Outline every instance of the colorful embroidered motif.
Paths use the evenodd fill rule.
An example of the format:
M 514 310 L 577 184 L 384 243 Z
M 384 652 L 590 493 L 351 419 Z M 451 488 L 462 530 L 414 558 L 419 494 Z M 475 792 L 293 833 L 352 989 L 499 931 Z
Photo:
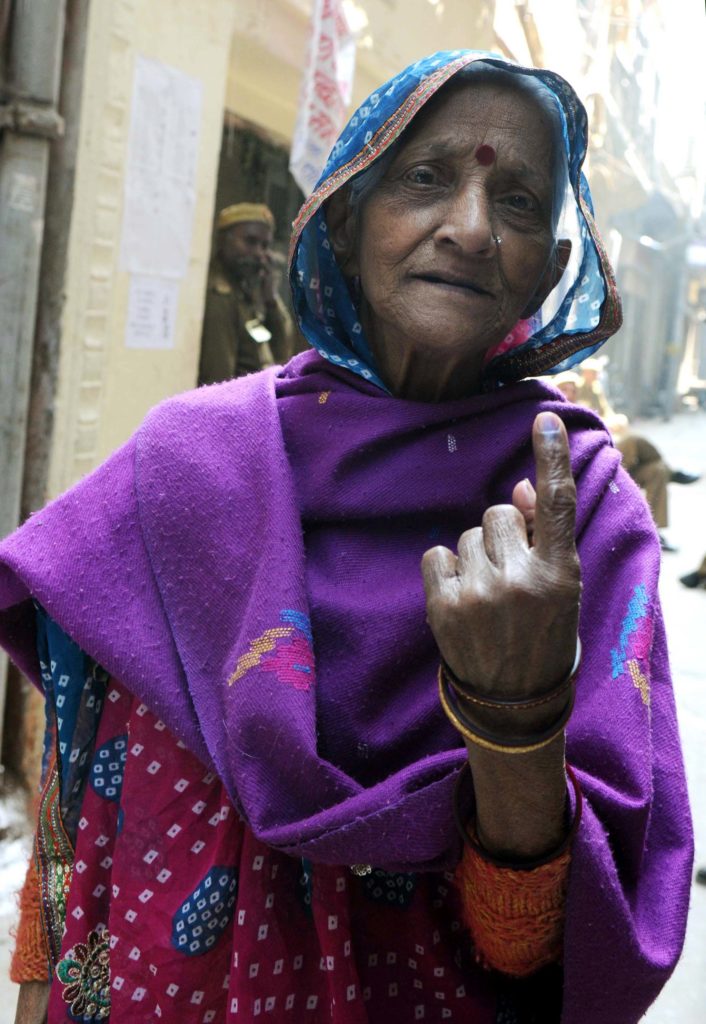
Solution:
M 641 672 L 638 662 L 635 660 L 630 660 L 627 664 L 633 683 L 640 693 L 643 702 L 648 708 L 650 705 L 650 691 L 649 682 L 645 675 Z
M 106 929 L 90 931 L 86 943 L 78 943 L 67 952 L 56 966 L 56 977 L 65 986 L 61 996 L 69 1006 L 70 1013 L 79 1020 L 106 1020 L 110 1013 L 110 990 L 109 937 Z
M 35 846 L 41 896 L 41 918 L 52 966 L 56 965 L 59 959 L 66 915 L 66 904 L 71 883 L 74 855 L 72 845 L 63 826 L 60 804 L 60 780 L 55 757 L 50 765 L 40 800 Z
M 306 615 L 291 609 L 286 609 L 280 612 L 280 619 L 283 625 L 265 630 L 256 640 L 250 642 L 249 650 L 239 658 L 234 671 L 227 682 L 231 685 L 240 679 L 251 669 L 259 665 L 263 671 L 273 672 L 279 681 L 297 689 L 308 690 L 314 681 L 314 662 L 310 621 Z
M 647 592 L 643 583 L 636 586 L 621 627 L 618 647 L 611 650 L 612 670 L 612 678 L 616 679 L 627 673 L 638 691 L 645 706 L 650 707 L 650 690 L 649 681 L 640 664 L 645 664 L 649 656 L 652 642 L 653 623 L 649 612 Z

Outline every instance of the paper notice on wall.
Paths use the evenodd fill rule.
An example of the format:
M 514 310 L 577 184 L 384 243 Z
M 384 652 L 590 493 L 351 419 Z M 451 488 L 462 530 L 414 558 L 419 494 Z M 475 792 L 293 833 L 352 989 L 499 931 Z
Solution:
M 176 279 L 149 276 L 131 275 L 125 341 L 126 347 L 144 349 L 174 349 L 179 283 Z
M 196 174 L 202 102 L 202 86 L 200 81 L 160 62 L 137 56 L 135 62 L 126 172 L 121 257 L 121 268 L 135 274 L 181 278 L 186 272 L 189 262 L 196 195 Z

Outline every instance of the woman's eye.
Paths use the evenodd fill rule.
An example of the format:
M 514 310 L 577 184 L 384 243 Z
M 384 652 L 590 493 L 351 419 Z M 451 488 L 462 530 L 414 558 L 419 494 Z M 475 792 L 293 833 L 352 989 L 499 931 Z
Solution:
M 535 212 L 537 208 L 537 204 L 530 196 L 520 193 L 507 195 L 502 202 L 519 212 Z
M 406 180 L 418 185 L 428 185 L 437 184 L 438 176 L 434 169 L 426 166 L 418 166 L 409 170 L 405 176 Z

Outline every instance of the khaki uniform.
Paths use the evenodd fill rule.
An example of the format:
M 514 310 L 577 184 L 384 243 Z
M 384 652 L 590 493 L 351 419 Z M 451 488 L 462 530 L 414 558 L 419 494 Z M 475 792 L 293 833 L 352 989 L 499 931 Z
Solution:
M 614 433 L 614 442 L 622 457 L 623 466 L 637 484 L 643 489 L 657 529 L 665 529 L 668 525 L 667 485 L 671 477 L 671 472 L 657 448 L 643 436 L 630 433 Z M 601 416 L 611 428 L 611 422 L 616 416 L 599 381 L 589 382 L 583 380 L 577 389 L 577 403 L 588 407 Z
M 658 450 L 645 438 L 639 435 L 629 434 L 615 441 L 616 448 L 620 451 L 624 467 L 634 480 L 644 491 L 656 525 L 660 529 L 666 528 L 668 524 L 667 497 L 667 485 L 671 476 L 671 470 L 662 458 Z
M 243 282 L 231 280 L 217 267 L 211 273 L 208 284 L 202 332 L 199 377 L 199 384 L 209 384 L 226 380 L 260 370 L 270 366 L 287 362 L 294 352 L 292 320 L 279 296 L 271 303 L 261 306 Z M 245 326 L 255 319 L 271 333 L 270 341 L 256 342 Z
M 601 384 L 597 381 L 590 384 L 582 378 L 580 383 L 577 387 L 577 392 L 576 403 L 588 407 L 599 415 L 605 420 L 614 415 L 614 412 L 609 403 L 604 392 Z

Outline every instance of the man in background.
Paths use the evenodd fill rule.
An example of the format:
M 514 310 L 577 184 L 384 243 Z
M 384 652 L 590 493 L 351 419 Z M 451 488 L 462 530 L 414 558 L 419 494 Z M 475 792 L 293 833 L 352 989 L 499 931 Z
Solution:
M 580 372 L 566 371 L 555 378 L 555 386 L 573 403 L 587 406 L 602 417 L 612 436 L 616 448 L 620 451 L 624 468 L 644 492 L 656 526 L 662 550 L 668 552 L 677 551 L 663 531 L 668 528 L 668 491 L 666 486 L 670 483 L 689 484 L 700 480 L 700 475 L 671 468 L 655 445 L 644 436 L 633 431 L 626 416 L 614 411 L 607 400 L 599 378 L 600 366 L 595 360 L 587 360 L 580 365 Z
M 216 224 L 216 246 L 208 283 L 202 333 L 199 384 L 220 382 L 287 361 L 294 354 L 294 339 L 291 318 L 276 292 L 272 248 L 274 218 L 267 205 L 251 203 L 239 203 L 225 208 L 219 213 Z
M 580 364 L 580 374 L 578 374 L 576 399 L 570 399 L 578 404 L 589 407 L 608 423 L 611 417 L 615 414 L 605 394 L 600 376 L 604 360 L 589 357 Z

